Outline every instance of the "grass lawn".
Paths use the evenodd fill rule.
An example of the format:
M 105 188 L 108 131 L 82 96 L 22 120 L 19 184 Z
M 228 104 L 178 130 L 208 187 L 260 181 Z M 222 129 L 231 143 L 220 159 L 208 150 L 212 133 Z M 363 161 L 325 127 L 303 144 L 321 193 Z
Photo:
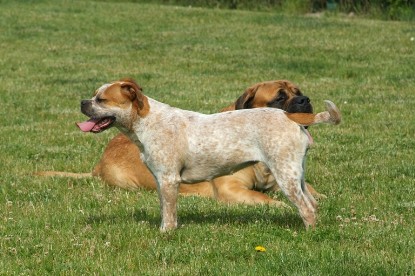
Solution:
M 0 275 L 21 274 L 41 275 L 49 274 L 220 275 L 415 275 L 415 114 L 415 28 L 413 22 L 388 22 L 338 16 L 290 16 L 272 13 L 222 10 L 129 3 L 116 3 L 85 1 L 6 1 L 0 1 L 0 182 Z M 107 142 L 118 132 L 114 129 L 97 135 L 81 133 L 73 123 L 86 119 L 79 111 L 80 100 L 87 98 L 102 84 L 126 76 L 134 77 L 148 96 L 174 106 L 211 114 L 235 100 L 248 86 L 263 80 L 288 79 L 298 84 L 312 100 L 316 112 L 324 109 L 323 99 L 330 99 L 340 107 L 344 120 L 340 126 L 321 125 L 310 128 L 316 143 L 309 152 L 306 178 L 318 191 L 328 196 L 320 202 L 318 225 L 315 230 L 306 232 L 297 211 L 281 211 L 267 206 L 227 206 L 208 199 L 181 196 L 179 210 L 180 229 L 164 235 L 158 231 L 160 218 L 157 193 L 149 191 L 132 192 L 107 187 L 97 179 L 43 178 L 31 175 L 38 170 L 61 170 L 88 173 L 98 160 Z M 255 252 L 257 245 L 263 246 L 267 252 Z M 275 197 L 286 200 L 276 192 Z

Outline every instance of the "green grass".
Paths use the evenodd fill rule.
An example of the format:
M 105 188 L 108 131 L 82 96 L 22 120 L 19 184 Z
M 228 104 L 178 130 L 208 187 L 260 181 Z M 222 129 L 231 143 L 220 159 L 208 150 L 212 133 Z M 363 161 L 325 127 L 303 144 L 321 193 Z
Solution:
M 0 274 L 52 274 L 233 275 L 411 275 L 415 273 L 414 213 L 415 209 L 415 115 L 415 41 L 415 28 L 410 22 L 387 22 L 341 17 L 304 17 L 262 12 L 216 10 L 143 4 L 82 1 L 0 1 L 0 159 Z M 88 97 L 103 83 L 127 76 L 134 77 L 149 96 L 175 106 L 211 114 L 232 102 L 250 85 L 263 80 L 288 79 L 300 85 L 304 93 L 311 97 L 316 111 L 324 110 L 323 99 L 329 99 L 337 103 L 345 118 L 340 126 L 314 126 L 312 131 L 316 144 L 308 155 L 307 180 L 329 197 L 321 201 L 317 230 L 306 232 L 297 212 L 280 210 L 268 207 L 227 206 L 211 200 L 189 197 L 180 199 L 179 213 L 180 229 L 164 235 L 158 231 L 160 220 L 157 193 L 148 191 L 132 192 L 107 187 L 97 179 L 82 180 L 34 177 L 31 172 L 48 169 L 88 172 L 98 160 L 106 142 L 118 132 L 114 129 L 98 135 L 83 134 L 75 128 L 74 122 L 85 119 L 78 109 L 80 100 Z M 253 248 L 263 245 L 267 251 L 259 254 Z

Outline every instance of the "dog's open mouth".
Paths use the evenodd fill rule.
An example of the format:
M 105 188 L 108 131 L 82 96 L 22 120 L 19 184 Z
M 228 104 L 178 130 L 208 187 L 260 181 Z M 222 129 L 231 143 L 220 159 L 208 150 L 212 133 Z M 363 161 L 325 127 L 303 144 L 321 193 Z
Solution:
M 110 127 L 115 121 L 115 117 L 109 116 L 111 117 L 97 118 L 92 118 L 89 120 L 84 122 L 78 123 L 76 123 L 80 130 L 84 132 L 89 132 L 98 133 L 103 131 Z

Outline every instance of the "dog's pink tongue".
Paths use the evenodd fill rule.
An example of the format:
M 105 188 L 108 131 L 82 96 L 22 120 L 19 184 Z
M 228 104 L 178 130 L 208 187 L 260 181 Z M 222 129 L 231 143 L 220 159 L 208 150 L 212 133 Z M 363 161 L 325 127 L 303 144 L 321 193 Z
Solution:
M 90 132 L 96 124 L 97 122 L 97 120 L 91 119 L 89 120 L 84 122 L 78 123 L 76 123 L 78 127 L 79 127 L 81 131 L 86 132 Z

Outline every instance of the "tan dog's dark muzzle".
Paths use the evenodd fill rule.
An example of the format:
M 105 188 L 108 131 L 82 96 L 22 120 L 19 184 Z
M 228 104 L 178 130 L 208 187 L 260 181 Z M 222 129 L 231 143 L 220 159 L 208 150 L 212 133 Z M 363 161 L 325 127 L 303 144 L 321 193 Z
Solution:
M 292 113 L 313 113 L 313 110 L 310 99 L 306 96 L 296 96 L 298 97 L 293 97 L 289 103 L 287 108 L 286 109 L 287 112 Z

